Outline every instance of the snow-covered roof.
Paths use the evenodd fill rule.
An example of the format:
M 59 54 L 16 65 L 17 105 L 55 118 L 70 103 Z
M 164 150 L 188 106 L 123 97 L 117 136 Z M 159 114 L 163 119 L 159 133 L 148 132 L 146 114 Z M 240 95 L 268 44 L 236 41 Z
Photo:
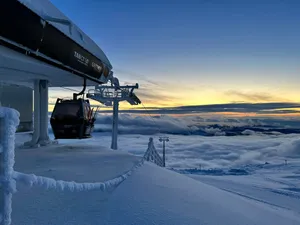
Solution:
M 50 17 L 62 20 L 66 20 L 70 21 L 72 25 L 71 32 L 70 31 L 70 27 L 67 25 L 59 23 L 49 21 L 49 23 L 58 29 L 77 43 L 83 47 L 97 57 L 109 67 L 112 68 L 109 60 L 105 54 L 95 42 L 88 36 L 77 26 L 58 9 L 48 0 L 17 0 L 21 3 L 42 17 Z

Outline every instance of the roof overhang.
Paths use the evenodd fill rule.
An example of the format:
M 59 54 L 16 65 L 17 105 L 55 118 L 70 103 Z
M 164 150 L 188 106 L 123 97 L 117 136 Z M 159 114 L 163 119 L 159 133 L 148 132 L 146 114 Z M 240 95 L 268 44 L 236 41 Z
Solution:
M 0 83 L 17 84 L 32 87 L 33 81 L 37 79 L 41 79 L 48 80 L 51 87 L 74 86 L 82 86 L 84 78 L 87 80 L 87 86 L 107 83 L 112 72 L 112 66 L 103 51 L 83 32 L 57 9 L 52 3 L 47 0 L 24 0 L 12 1 L 8 0 L 0 3 L 0 29 Z M 62 21 L 67 21 L 70 26 L 66 26 Z
M 25 55 L 0 45 L 0 82 L 11 84 L 16 84 L 30 87 L 33 88 L 33 81 L 37 79 L 48 80 L 51 87 L 60 87 L 64 86 L 71 87 L 82 86 L 83 82 L 83 76 L 76 75 L 71 72 L 55 67 L 41 61 Z M 91 78 L 87 77 L 87 86 L 94 86 L 99 84 L 96 79 L 92 80 Z

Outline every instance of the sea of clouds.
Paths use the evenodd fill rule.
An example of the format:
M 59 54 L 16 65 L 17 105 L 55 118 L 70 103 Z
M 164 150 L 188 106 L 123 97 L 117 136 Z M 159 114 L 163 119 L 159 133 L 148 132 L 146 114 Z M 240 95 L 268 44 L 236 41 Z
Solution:
M 166 152 L 167 166 L 170 168 L 199 168 L 203 169 L 220 168 L 239 168 L 246 165 L 281 164 L 284 164 L 286 159 L 289 162 L 300 160 L 300 134 L 284 134 L 274 136 L 268 135 L 234 136 L 211 136 L 213 137 L 197 136 L 169 135 L 170 140 L 166 145 Z M 159 140 L 159 135 L 119 135 L 119 149 L 133 154 L 142 156 L 146 150 L 149 136 L 154 137 L 154 142 L 157 150 L 162 154 L 162 144 Z M 102 136 L 101 139 L 110 143 L 110 136 Z
M 119 134 L 138 134 L 147 135 L 159 133 L 185 135 L 217 136 L 253 135 L 258 133 L 263 134 L 271 134 L 276 135 L 281 134 L 300 133 L 300 124 L 298 118 L 286 118 L 282 119 L 266 118 L 248 118 L 244 117 L 240 118 L 231 118 L 219 116 L 204 117 L 195 115 L 177 116 L 179 115 L 161 115 L 153 116 L 129 114 L 119 114 Z M 109 114 L 98 114 L 94 132 L 111 132 L 112 126 L 112 116 Z
M 276 135 L 256 134 L 247 136 L 211 136 L 189 135 L 168 135 L 170 141 L 166 143 L 166 164 L 168 168 L 181 169 L 193 168 L 202 169 L 214 169 L 219 168 L 223 169 L 234 168 L 241 168 L 247 166 L 254 166 L 268 164 L 284 164 L 286 159 L 288 163 L 295 162 L 300 162 L 300 134 L 286 134 Z M 122 134 L 118 136 L 118 151 L 124 151 L 142 157 L 146 151 L 148 146 L 149 138 L 153 137 L 155 146 L 160 155 L 162 155 L 162 143 L 158 141 L 160 136 L 164 136 L 165 134 L 144 135 L 136 134 Z M 82 140 L 60 140 L 59 142 L 63 144 L 76 144 L 78 142 L 84 142 L 88 145 L 98 145 L 100 150 L 103 147 L 110 148 L 111 144 L 111 134 L 103 132 L 101 133 L 94 133 L 92 139 Z
M 200 168 L 204 169 L 219 168 L 236 168 L 247 165 L 262 165 L 266 163 L 285 163 L 285 160 L 292 161 L 300 159 L 300 135 L 298 130 L 299 124 L 297 118 L 285 119 L 263 118 L 238 118 L 212 117 L 206 118 L 196 115 L 188 116 L 174 116 L 168 115 L 152 116 L 125 114 L 120 114 L 119 119 L 119 137 L 118 142 L 119 150 L 128 152 L 142 157 L 147 149 L 148 141 L 150 137 L 154 137 L 155 146 L 161 155 L 162 153 L 162 143 L 158 141 L 159 137 L 165 135 L 169 136 L 171 141 L 167 143 L 166 159 L 167 158 L 167 167 L 176 169 L 185 168 Z M 111 140 L 112 116 L 109 114 L 98 115 L 93 139 L 86 140 L 88 144 L 94 144 L 110 148 Z M 70 142 L 76 144 L 77 140 Z

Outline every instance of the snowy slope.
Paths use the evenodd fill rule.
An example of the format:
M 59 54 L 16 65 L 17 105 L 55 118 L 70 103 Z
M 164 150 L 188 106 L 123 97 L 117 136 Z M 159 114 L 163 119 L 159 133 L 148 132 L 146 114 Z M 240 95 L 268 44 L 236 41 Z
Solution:
M 291 164 L 285 165 L 271 165 L 268 167 L 254 171 L 253 174 L 245 176 L 230 176 L 188 175 L 191 177 L 202 182 L 206 183 L 227 191 L 259 202 L 263 202 L 267 204 L 291 210 L 300 214 L 300 164 Z
M 228 225 L 243 224 L 268 224 L 277 225 L 300 224 L 300 219 L 299 214 L 283 209 L 256 202 L 218 189 L 212 186 L 198 182 L 188 177 L 157 167 L 154 165 L 146 163 L 143 167 L 138 170 L 135 174 L 127 179 L 113 194 L 106 209 L 105 224 L 112 224 L 116 225 L 127 224 L 170 224 L 175 225 L 190 224 L 209 224 L 213 225 L 218 224 Z
M 104 62 L 108 67 L 112 68 L 112 66 L 109 61 L 107 57 L 104 53 L 95 42 L 82 31 L 79 27 L 72 23 L 72 28 L 71 33 L 69 26 L 59 23 L 50 22 L 51 24 L 80 45 L 82 46 Z M 48 0 L 17 0 L 42 17 L 46 16 L 61 19 L 67 20 L 71 22 L 69 19 Z
M 12 216 L 13 224 L 78 224 L 82 225 L 89 224 L 110 224 L 114 225 L 137 224 L 158 224 L 183 225 L 204 224 L 208 225 L 223 224 L 233 225 L 238 224 L 275 224 L 300 224 L 300 217 L 298 213 L 290 210 L 250 199 L 203 183 L 184 175 L 158 167 L 152 164 L 145 163 L 115 189 L 107 192 L 96 190 L 85 192 L 76 192 L 53 190 L 47 190 L 40 187 L 29 188 L 18 182 L 17 186 L 18 192 L 13 195 L 13 209 Z M 42 176 L 69 181 L 84 182 L 99 182 L 119 176 L 127 171 L 138 162 L 140 158 L 123 152 L 106 149 L 100 139 L 91 143 L 84 141 L 66 142 L 60 145 L 37 149 L 16 149 L 16 164 L 15 169 L 20 172 L 31 173 Z

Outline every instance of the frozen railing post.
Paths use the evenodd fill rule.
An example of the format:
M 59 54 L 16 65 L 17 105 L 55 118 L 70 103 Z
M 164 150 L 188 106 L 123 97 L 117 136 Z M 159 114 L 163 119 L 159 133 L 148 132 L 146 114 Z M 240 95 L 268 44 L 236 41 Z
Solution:
M 2 182 L 3 172 L 4 174 L 3 167 L 3 146 L 4 122 L 4 118 L 0 116 L 0 172 L 1 176 L 0 189 L 0 207 L 0 224 L 3 225 L 3 217 L 4 195 L 4 190 Z
M 19 124 L 19 114 L 16 110 L 4 107 L 0 107 L 0 175 L 1 179 L 0 194 L 1 207 L 0 222 L 1 225 L 11 225 L 12 200 L 12 195 L 16 188 L 16 184 L 13 178 L 14 155 L 15 141 L 15 135 L 16 129 Z

